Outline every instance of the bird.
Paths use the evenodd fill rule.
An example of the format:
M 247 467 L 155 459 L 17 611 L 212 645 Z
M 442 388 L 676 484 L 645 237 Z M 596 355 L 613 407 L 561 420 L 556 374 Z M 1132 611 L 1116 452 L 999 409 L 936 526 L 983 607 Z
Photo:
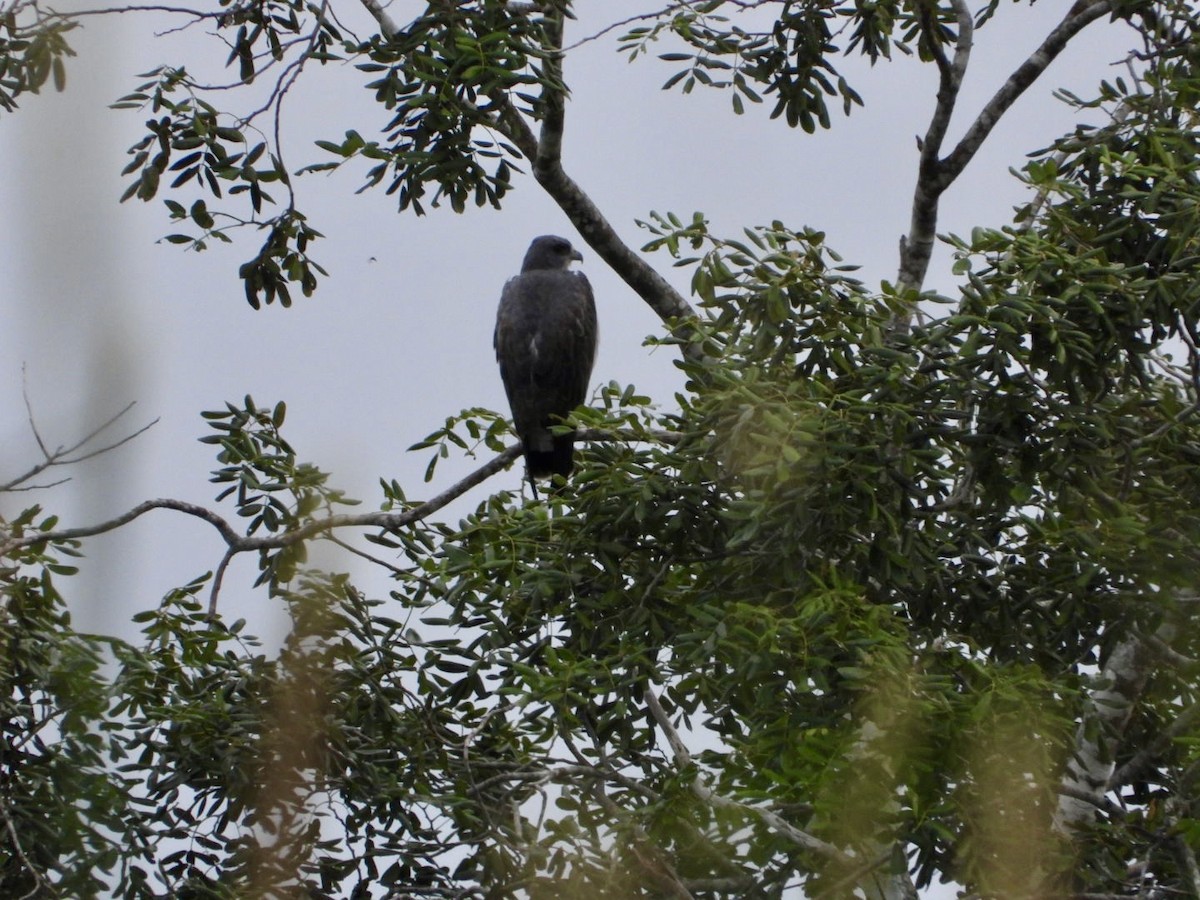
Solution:
M 527 475 L 536 497 L 536 479 L 555 475 L 568 476 L 573 468 L 574 433 L 554 434 L 551 429 L 585 401 L 597 350 L 598 330 L 593 291 L 585 275 L 570 269 L 571 264 L 584 259 L 566 238 L 545 234 L 534 239 L 527 250 L 519 274 L 509 279 L 503 287 L 494 332 L 494 347 L 515 430 L 523 444 Z

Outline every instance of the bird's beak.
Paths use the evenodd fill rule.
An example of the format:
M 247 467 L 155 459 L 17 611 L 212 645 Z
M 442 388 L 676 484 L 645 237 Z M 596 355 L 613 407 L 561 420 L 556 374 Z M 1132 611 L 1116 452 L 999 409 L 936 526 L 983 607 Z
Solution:
M 572 249 L 572 254 L 571 252 L 570 258 L 572 261 L 576 261 L 582 263 L 584 258 L 582 254 L 576 249 Z

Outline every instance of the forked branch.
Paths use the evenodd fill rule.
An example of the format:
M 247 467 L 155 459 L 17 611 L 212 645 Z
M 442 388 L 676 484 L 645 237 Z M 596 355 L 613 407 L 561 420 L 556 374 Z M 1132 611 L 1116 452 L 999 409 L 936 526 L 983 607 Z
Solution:
M 954 111 L 960 85 L 968 64 L 973 30 L 971 15 L 964 0 L 952 0 L 958 21 L 958 38 L 953 62 L 936 56 L 941 75 L 936 109 L 922 143 L 918 180 L 914 195 L 909 233 L 901 241 L 901 259 L 897 285 L 904 292 L 920 292 L 923 287 L 935 241 L 940 197 L 961 174 L 1002 117 L 1022 94 L 1033 84 L 1076 35 L 1092 22 L 1113 11 L 1116 0 L 1078 0 L 1042 43 L 1009 77 L 982 109 L 953 150 L 945 156 L 941 155 L 942 144 Z
M 0 483 L 0 493 L 7 492 L 42 490 L 64 483 L 69 478 L 63 478 L 44 484 L 29 484 L 30 481 L 49 469 L 76 464 L 107 453 L 131 441 L 145 432 L 159 422 L 157 418 L 137 429 L 109 443 L 98 446 L 89 446 L 134 408 L 135 402 L 130 403 L 76 442 L 68 446 L 59 446 L 51 450 L 43 438 L 37 425 L 27 389 L 23 385 L 23 396 L 29 426 L 43 458 L 26 471 L 4 483 Z

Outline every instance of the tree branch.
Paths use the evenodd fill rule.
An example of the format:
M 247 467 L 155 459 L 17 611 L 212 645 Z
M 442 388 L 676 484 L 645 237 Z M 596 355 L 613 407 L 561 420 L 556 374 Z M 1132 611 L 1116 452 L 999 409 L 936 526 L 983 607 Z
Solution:
M 188 16 L 196 20 L 213 19 L 219 19 L 229 14 L 229 10 L 204 11 L 188 7 L 181 7 L 157 4 L 130 5 L 80 10 L 73 10 L 69 12 L 48 11 L 45 15 L 64 19 L 72 19 L 84 17 L 131 13 L 153 12 Z
M 1163 751 L 1178 736 L 1185 733 L 1200 717 L 1200 704 L 1193 704 L 1178 715 L 1175 720 L 1146 746 L 1142 748 L 1133 756 L 1113 772 L 1105 786 L 1105 791 L 1114 790 L 1129 783 L 1136 778 L 1161 755 Z
M 0 484 L 0 492 L 51 487 L 70 479 L 64 479 L 45 485 L 18 487 L 49 468 L 74 464 L 88 460 L 120 447 L 144 433 L 158 422 L 158 418 L 113 442 L 74 456 L 70 455 L 81 450 L 126 415 L 137 403 L 132 402 L 71 445 L 50 450 L 39 431 L 27 389 L 23 384 L 23 396 L 27 414 L 27 422 L 44 459 L 28 470 L 5 483 Z
M 561 164 L 566 89 L 562 82 L 562 20 L 547 17 L 546 61 L 548 81 L 542 92 L 542 123 L 540 136 L 536 137 L 507 94 L 497 94 L 491 98 L 497 109 L 496 125 L 531 162 L 535 179 L 559 206 L 585 241 L 655 312 L 680 342 L 684 357 L 695 360 L 702 358 L 700 348 L 693 342 L 695 310 L 661 275 L 626 244 L 592 200 L 566 172 Z
M 362 4 L 376 20 L 380 27 L 380 32 L 386 40 L 393 40 L 400 30 L 394 21 L 379 0 L 361 0 Z
M 941 148 L 953 114 L 963 79 L 967 70 L 973 43 L 973 18 L 964 0 L 952 0 L 958 22 L 958 32 L 953 63 L 947 59 L 933 33 L 937 25 L 927 5 L 923 7 L 921 25 L 927 42 L 939 68 L 940 76 L 935 110 L 923 140 L 919 140 L 920 158 L 909 233 L 901 242 L 901 263 L 897 281 L 898 287 L 905 291 L 919 291 L 923 283 L 935 241 L 939 201 L 941 192 Z
M 688 358 L 699 359 L 701 355 L 693 340 L 695 332 L 692 322 L 696 317 L 695 310 L 669 283 L 622 241 L 611 225 L 579 185 L 566 174 L 560 163 L 547 161 L 535 167 L 535 178 L 557 203 L 588 244 L 655 312 L 670 329 L 672 335 L 681 341 L 682 351 Z
M 986 105 L 955 148 L 943 162 L 942 177 L 946 187 L 957 177 L 974 156 L 999 120 L 1027 88 L 1031 86 L 1076 35 L 1092 22 L 1113 10 L 1115 0 L 1078 0 L 1059 25 L 1055 27 L 1039 47 L 1009 78 Z
M 1076 35 L 1091 22 L 1112 11 L 1114 0 L 1078 0 L 1037 49 L 1011 75 L 984 107 L 950 154 L 943 158 L 938 158 L 969 56 L 972 30 L 970 14 L 963 0 L 952 0 L 959 19 L 959 40 L 953 64 L 938 63 L 941 74 L 937 106 L 921 148 L 920 172 L 915 193 L 909 234 L 901 242 L 901 264 L 897 282 L 901 289 L 920 291 L 924 283 L 935 240 L 940 196 L 961 174 L 1001 118 L 1026 89 L 1031 86 Z
M 1073 752 L 1067 764 L 1059 790 L 1059 801 L 1053 819 L 1053 827 L 1056 832 L 1069 836 L 1091 824 L 1098 809 L 1104 809 L 1105 795 L 1114 777 L 1116 752 L 1134 708 L 1149 678 L 1151 653 L 1141 636 L 1126 636 L 1115 646 L 1103 668 L 1096 678 L 1096 687 L 1086 701 L 1076 733 Z
M 331 530 L 350 527 L 377 527 L 390 531 L 395 531 L 426 517 L 493 475 L 509 466 L 521 455 L 522 449 L 519 443 L 508 448 L 469 475 L 429 500 L 398 513 L 378 512 L 355 515 L 336 515 L 312 521 L 294 530 L 265 536 L 242 535 L 221 516 L 199 505 L 180 500 L 166 498 L 145 501 L 114 518 L 89 526 L 27 534 L 0 544 L 0 558 L 22 547 L 40 543 L 64 543 L 116 530 L 155 509 L 169 509 L 198 518 L 212 525 L 226 544 L 230 555 L 245 552 L 279 549 L 290 546 Z
M 226 545 L 226 551 L 215 572 L 209 608 L 215 611 L 215 603 L 226 568 L 236 555 L 247 552 L 277 550 L 338 529 L 349 528 L 378 528 L 393 532 L 427 517 L 510 465 L 522 455 L 523 447 L 519 442 L 504 450 L 485 464 L 432 498 L 400 512 L 376 512 L 353 515 L 336 515 L 311 521 L 295 530 L 261 536 L 243 535 L 219 514 L 199 505 L 180 500 L 165 498 L 144 501 L 118 516 L 93 525 L 52 531 L 35 531 L 0 543 L 0 559 L 23 547 L 40 543 L 64 543 L 113 531 L 154 510 L 160 509 L 173 510 L 205 521 L 214 527 Z M 645 435 L 596 429 L 581 429 L 576 436 L 581 440 L 592 441 L 643 439 Z M 650 436 L 665 443 L 677 443 L 681 436 L 677 432 L 655 431 Z M 126 412 L 128 407 L 70 449 L 80 447 Z
M 1117 816 L 1121 814 L 1121 809 L 1104 795 L 1063 784 L 1056 787 L 1056 792 L 1060 795 L 1090 806 L 1110 816 Z
M 703 355 L 693 340 L 695 311 L 677 291 L 625 243 L 592 200 L 564 170 L 561 161 L 566 92 L 562 79 L 563 35 L 562 12 L 531 3 L 508 3 L 509 8 L 522 13 L 544 12 L 546 16 L 546 82 L 541 93 L 542 121 L 540 136 L 534 133 L 507 93 L 496 91 L 490 95 L 495 127 L 511 141 L 532 166 L 535 179 L 559 206 L 587 244 L 650 306 L 680 342 L 684 357 L 698 361 Z M 377 21 L 384 36 L 392 38 L 399 30 L 377 0 L 360 0 Z
M 540 99 L 541 129 L 536 156 L 532 161 L 535 173 L 541 168 L 556 165 L 561 159 L 563 133 L 565 124 L 566 86 L 563 80 L 563 42 L 564 24 L 562 10 L 547 11 L 544 21 L 546 54 L 544 62 L 544 81 Z

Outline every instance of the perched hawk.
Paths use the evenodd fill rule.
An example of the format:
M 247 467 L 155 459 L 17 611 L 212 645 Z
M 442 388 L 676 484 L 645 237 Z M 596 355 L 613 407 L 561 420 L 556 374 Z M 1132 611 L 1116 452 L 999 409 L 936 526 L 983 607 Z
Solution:
M 520 274 L 510 279 L 503 288 L 494 335 L 494 346 L 517 433 L 523 442 L 529 480 L 556 474 L 567 476 L 572 468 L 574 434 L 552 434 L 549 428 L 585 401 L 597 346 L 597 323 L 592 289 L 584 274 L 569 271 L 572 261 L 582 261 L 582 255 L 566 240 L 555 235 L 536 237 L 526 253 Z

